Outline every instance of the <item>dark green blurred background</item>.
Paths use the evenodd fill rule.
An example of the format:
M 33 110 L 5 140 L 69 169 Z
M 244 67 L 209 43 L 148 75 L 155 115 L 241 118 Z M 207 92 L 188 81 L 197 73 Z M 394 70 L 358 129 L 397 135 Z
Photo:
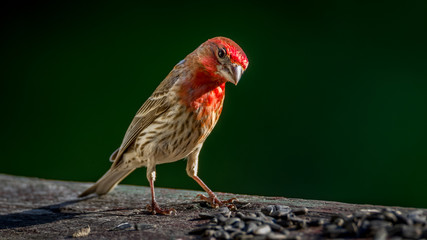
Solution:
M 408 1 L 395 4 L 388 1 L 365 2 L 355 1 L 322 2 L 284 1 L 279 5 L 268 3 L 239 3 L 211 2 L 206 4 L 161 2 L 150 5 L 143 3 L 48 3 L 40 4 L 19 2 L 2 7 L 1 52 L 2 162 L 0 173 L 77 181 L 95 181 L 111 166 L 107 158 L 119 145 L 134 114 L 172 67 L 207 39 L 219 35 L 230 37 L 244 49 L 251 63 L 237 87 L 229 84 L 222 118 L 202 149 L 199 175 L 214 191 L 403 206 L 427 207 L 427 3 L 423 1 Z M 157 187 L 202 189 L 185 174 L 185 161 L 158 166 Z M 144 169 L 139 169 L 123 182 L 129 184 L 148 185 Z

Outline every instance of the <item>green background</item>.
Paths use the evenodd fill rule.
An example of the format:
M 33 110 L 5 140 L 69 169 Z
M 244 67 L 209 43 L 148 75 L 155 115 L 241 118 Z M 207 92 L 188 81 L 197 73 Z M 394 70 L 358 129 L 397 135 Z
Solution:
M 1 66 L 2 154 L 0 173 L 77 181 L 95 181 L 111 166 L 107 158 L 120 144 L 127 128 L 135 113 L 173 66 L 207 39 L 216 36 L 230 37 L 242 47 L 251 62 L 237 87 L 228 84 L 223 114 L 215 129 L 205 143 L 201 155 L 199 175 L 214 191 L 402 206 L 427 207 L 427 3 L 423 1 L 402 1 L 398 4 L 387 1 L 342 1 L 330 2 L 283 1 L 279 4 L 242 2 L 176 3 L 86 3 L 68 2 L 36 4 L 20 2 L 2 8 Z M 158 166 L 157 187 L 201 189 L 185 172 L 185 160 Z M 123 182 L 129 184 L 148 185 L 144 169 L 139 169 Z

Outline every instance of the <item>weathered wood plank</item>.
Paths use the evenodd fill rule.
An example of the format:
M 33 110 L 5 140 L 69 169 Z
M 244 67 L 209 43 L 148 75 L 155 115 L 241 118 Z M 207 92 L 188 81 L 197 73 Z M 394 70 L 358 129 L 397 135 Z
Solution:
M 132 239 L 169 239 L 174 238 L 193 239 L 198 237 L 187 234 L 189 231 L 205 221 L 199 219 L 199 213 L 215 211 L 194 200 L 196 195 L 203 192 L 158 188 L 156 189 L 158 200 L 161 206 L 174 207 L 177 211 L 177 215 L 171 216 L 164 216 L 150 215 L 145 209 L 146 204 L 150 202 L 150 192 L 148 187 L 120 185 L 111 193 L 102 197 L 92 197 L 80 200 L 75 197 L 91 184 L 86 183 L 59 181 L 4 175 L 0 174 L 0 239 L 59 239 L 68 238 L 80 229 L 90 226 L 90 234 L 84 239 L 102 239 L 109 238 Z M 293 207 L 308 207 L 310 217 L 326 217 L 338 213 L 348 214 L 358 209 L 371 208 L 380 208 L 380 206 L 348 204 L 336 202 L 272 197 L 241 195 L 236 195 L 225 193 L 217 193 L 222 200 L 237 196 L 240 202 L 247 202 L 246 209 L 259 209 L 263 206 L 270 204 L 278 204 Z M 410 208 L 395 208 L 407 212 Z M 121 223 L 124 230 L 116 229 Z

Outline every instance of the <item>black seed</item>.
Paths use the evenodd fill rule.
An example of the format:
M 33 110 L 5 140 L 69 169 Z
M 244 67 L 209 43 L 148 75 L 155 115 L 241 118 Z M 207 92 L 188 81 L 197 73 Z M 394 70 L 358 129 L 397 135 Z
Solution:
M 307 221 L 303 220 L 304 221 L 297 223 L 299 224 L 295 224 L 297 225 L 297 229 L 304 229 L 308 227 L 307 225 Z
M 419 239 L 422 233 L 422 231 L 421 227 L 417 226 L 404 226 L 402 230 L 402 237 L 406 238 L 415 239 Z
M 287 235 L 283 234 L 275 233 L 270 233 L 269 235 L 268 233 L 267 239 L 274 240 L 276 240 L 287 239 Z
M 284 230 L 284 228 L 278 224 L 277 224 L 273 222 L 265 222 L 265 224 L 270 226 L 273 231 L 275 231 L 279 232 Z
M 291 221 L 295 223 L 299 223 L 306 222 L 306 220 L 299 217 L 292 217 L 288 219 L 290 220 L 288 221 Z
M 265 218 L 266 217 L 265 214 L 264 214 L 260 211 L 256 212 L 255 211 L 256 216 L 260 218 Z
M 408 218 L 412 220 L 414 225 L 415 224 L 423 225 L 425 226 L 427 222 L 426 219 L 427 217 L 422 215 L 423 213 L 423 211 L 421 210 L 416 210 L 409 213 L 408 214 Z
M 218 219 L 218 223 L 222 223 L 221 224 L 225 222 L 227 219 L 224 215 L 220 214 L 215 214 L 215 218 Z
M 330 222 L 335 222 L 335 220 L 341 218 L 342 219 L 346 218 L 342 215 L 333 215 L 332 217 L 331 215 Z
M 246 216 L 242 213 L 242 212 L 238 212 L 234 215 L 237 217 L 242 218 Z
M 232 239 L 236 239 L 240 236 L 243 236 L 245 233 L 242 231 L 236 231 L 231 233 L 230 234 L 230 238 Z
M 342 218 L 337 218 L 332 222 L 338 226 L 343 226 L 344 222 L 344 219 Z
M 254 238 L 254 236 L 253 235 L 243 234 L 242 235 L 238 235 L 236 239 L 241 240 L 249 240 L 249 239 L 253 240 Z
M 415 210 L 414 210 L 408 213 L 408 217 L 411 218 L 415 216 L 421 216 L 423 214 L 423 210 L 419 209 Z
M 242 218 L 242 220 L 247 221 L 262 221 L 260 218 L 256 217 L 248 216 L 246 216 Z
M 219 213 L 214 214 L 204 213 L 199 213 L 200 219 L 210 219 L 210 223 L 196 229 L 192 230 L 192 234 L 202 235 L 209 238 L 232 239 L 297 239 L 308 237 L 305 235 L 297 235 L 295 230 L 302 229 L 310 227 L 323 226 L 323 236 L 329 238 L 359 238 L 388 239 L 398 240 L 402 237 L 412 239 L 427 238 L 427 218 L 422 210 L 416 210 L 403 215 L 402 212 L 389 208 L 379 209 L 370 209 L 357 211 L 349 215 L 344 215 L 340 214 L 332 216 L 329 220 L 320 218 L 312 219 L 309 217 L 300 217 L 308 212 L 308 208 L 298 208 L 292 209 L 287 206 L 281 205 L 269 205 L 262 208 L 261 211 L 247 212 L 236 211 L 232 212 L 227 208 L 221 208 Z
M 324 226 L 325 231 L 330 232 L 328 231 L 332 231 L 338 228 L 336 225 L 332 224 L 328 224 Z
M 394 213 L 390 212 L 384 212 L 383 214 L 385 218 L 384 218 L 385 220 L 390 222 L 395 223 L 397 222 L 397 217 Z
M 228 207 L 222 207 L 218 209 L 219 212 L 223 214 L 226 214 L 231 213 L 231 212 Z
M 231 237 L 229 233 L 225 231 L 221 231 L 221 237 L 219 238 L 227 239 L 231 239 Z
M 303 238 L 299 235 L 295 235 L 297 236 L 287 237 L 288 240 L 300 240 Z
M 127 223 L 122 223 L 118 225 L 112 229 L 110 230 L 123 230 L 132 228 L 132 225 L 126 222 Z
M 224 230 L 228 232 L 233 232 L 237 230 L 239 230 L 230 225 L 225 225 L 224 227 L 223 225 L 223 230 Z
M 392 225 L 392 223 L 382 220 L 374 220 L 370 221 L 370 228 L 374 230 L 377 230 L 383 228 L 391 227 Z
M 247 233 L 251 233 L 257 228 L 257 224 L 256 223 L 251 221 L 252 222 L 248 222 L 246 225 L 246 228 L 243 230 Z
M 275 211 L 270 215 L 273 217 L 278 218 L 287 216 L 291 211 L 291 209 L 282 209 Z
M 234 227 L 238 229 L 242 229 L 245 228 L 245 223 L 242 221 L 240 221 L 235 223 L 234 222 L 233 227 Z
M 325 219 L 313 219 L 315 220 L 311 220 L 307 222 L 308 226 L 320 226 L 324 224 L 325 224 Z
M 408 225 L 412 225 L 413 223 L 413 221 L 407 217 L 403 215 L 396 215 L 397 219 L 397 223 L 400 223 Z
M 422 238 L 423 238 L 427 239 L 427 228 L 425 225 L 425 227 L 422 234 Z
M 216 231 L 216 230 L 209 229 L 205 231 L 204 231 L 203 235 L 209 237 L 213 237 L 215 235 Z
M 275 213 L 275 206 L 273 205 L 269 205 L 261 209 L 261 213 L 262 212 L 267 215 L 270 216 L 271 216 L 274 211 Z
M 344 237 L 348 235 L 347 231 L 345 230 L 347 229 L 341 228 L 331 228 L 327 230 L 327 233 L 329 237 L 333 238 Z
M 270 233 L 271 232 L 271 228 L 270 226 L 265 224 L 266 225 L 262 225 L 256 228 L 253 232 L 255 235 L 266 235 Z
M 280 220 L 278 220 L 277 223 L 286 228 L 287 228 L 291 227 L 295 225 L 294 222 L 282 219 Z
M 308 213 L 308 209 L 304 207 L 305 208 L 297 208 L 292 210 L 292 212 L 296 215 L 304 215 Z
M 376 232 L 374 236 L 374 240 L 386 240 L 388 235 L 386 229 L 384 228 L 379 229 L 377 232 Z
M 389 235 L 394 236 L 401 236 L 403 231 L 403 228 L 407 225 L 401 224 L 398 224 L 394 225 L 391 229 L 390 228 Z
M 291 208 L 289 206 L 283 205 L 274 205 L 276 211 L 283 210 L 287 210 L 291 211 Z
M 212 237 L 216 238 L 229 239 L 230 239 L 230 237 L 228 233 L 226 231 L 222 230 L 217 230 L 219 231 L 216 231 Z
M 367 216 L 368 221 L 369 220 L 384 220 L 385 218 L 383 214 L 379 213 L 373 213 Z
M 236 223 L 241 222 L 241 219 L 236 217 L 233 217 L 228 219 L 225 221 L 226 226 L 227 225 L 232 225 Z
M 276 219 L 272 217 L 268 216 L 265 217 L 261 219 L 265 222 L 272 222 L 276 221 Z
M 358 231 L 358 229 L 355 223 L 351 221 L 348 221 L 344 223 L 344 227 L 348 232 L 352 234 L 356 234 Z

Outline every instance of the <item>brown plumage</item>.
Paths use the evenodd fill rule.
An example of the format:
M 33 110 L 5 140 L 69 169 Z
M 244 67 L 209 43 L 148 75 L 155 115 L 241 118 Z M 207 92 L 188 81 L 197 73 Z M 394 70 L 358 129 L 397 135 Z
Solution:
M 147 177 L 150 184 L 152 196 L 152 205 L 151 209 L 152 213 L 169 214 L 174 210 L 160 208 L 155 200 L 154 185 L 156 175 L 155 166 L 159 164 L 176 161 L 184 158 L 188 158 L 187 169 L 188 175 L 198 182 L 209 195 L 206 199 L 214 206 L 223 204 L 215 195 L 201 180 L 197 175 L 198 163 L 198 156 L 203 143 L 212 130 L 221 114 L 225 92 L 225 85 L 227 81 L 237 84 L 241 75 L 248 65 L 247 57 L 241 48 L 229 38 L 217 37 L 207 41 L 176 65 L 137 112 L 126 133 L 120 147 L 111 155 L 110 159 L 113 163 L 110 169 L 91 187 L 82 193 L 80 197 L 93 193 L 100 195 L 106 194 L 135 169 L 143 166 L 147 167 Z

